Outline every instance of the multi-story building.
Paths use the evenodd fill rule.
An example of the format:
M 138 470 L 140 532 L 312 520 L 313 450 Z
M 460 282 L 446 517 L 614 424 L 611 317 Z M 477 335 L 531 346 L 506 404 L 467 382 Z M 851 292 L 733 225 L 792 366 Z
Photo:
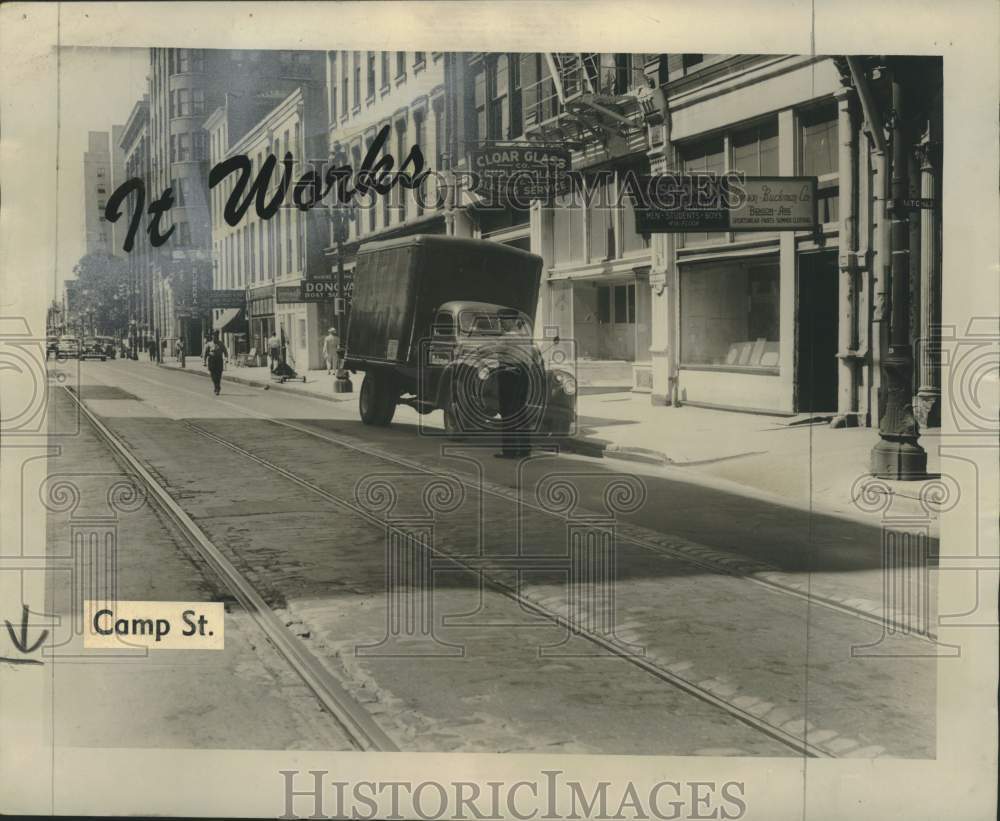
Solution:
M 889 265 L 886 163 L 882 124 L 860 102 L 874 98 L 867 80 L 838 58 L 740 55 L 514 54 L 478 53 L 459 56 L 448 83 L 455 108 L 447 138 L 452 170 L 470 170 L 469 149 L 517 143 L 569 148 L 573 171 L 582 172 L 587 196 L 557 200 L 552 208 L 537 200 L 525 209 L 484 209 L 474 200 L 449 219 L 450 231 L 522 244 L 545 259 L 538 324 L 557 326 L 563 339 L 574 338 L 582 379 L 616 379 L 651 394 L 654 403 L 686 403 L 780 414 L 829 410 L 851 421 L 874 423 L 879 419 L 879 355 L 886 316 L 885 273 Z M 808 176 L 818 178 L 818 228 L 814 231 L 760 233 L 706 232 L 642 235 L 636 231 L 631 198 L 620 196 L 627 175 L 664 172 L 739 171 L 751 176 Z M 910 221 L 911 336 L 927 339 L 939 314 L 940 284 L 939 209 L 928 207 Z M 908 127 L 911 197 L 936 187 L 941 75 L 931 65 L 920 78 L 916 118 Z M 934 422 L 938 375 L 923 357 L 918 375 L 923 419 Z
M 428 169 L 439 170 L 445 166 L 446 65 L 455 55 L 438 52 L 329 51 L 326 58 L 329 119 L 329 141 L 332 152 L 340 151 L 353 169 L 358 170 L 381 130 L 388 128 L 388 137 L 379 156 L 390 154 L 395 158 L 394 170 L 398 170 L 413 145 L 419 146 Z M 436 180 L 433 175 L 419 191 L 395 186 L 388 196 L 359 198 L 349 230 L 349 241 L 343 245 L 345 271 L 349 278 L 354 265 L 353 256 L 362 242 L 416 233 L 450 233 Z M 338 248 L 331 229 L 328 260 L 331 272 L 336 271 Z
M 286 341 L 286 360 L 294 368 L 320 367 L 321 339 L 330 323 L 329 304 L 307 304 L 277 298 L 279 288 L 296 293 L 302 280 L 324 273 L 323 249 L 328 241 L 328 221 L 325 210 L 319 207 L 306 211 L 295 207 L 290 187 L 284 205 L 269 219 L 262 219 L 252 205 L 234 227 L 225 221 L 223 211 L 236 183 L 236 175 L 231 175 L 211 191 L 213 247 L 213 287 L 218 290 L 244 290 L 247 294 L 247 310 L 218 309 L 212 323 L 224 334 L 229 352 L 266 355 L 268 338 L 279 328 Z M 280 161 L 289 152 L 295 159 L 295 180 L 309 167 L 301 161 L 311 159 L 322 172 L 328 154 L 327 135 L 328 117 L 325 88 L 321 84 L 304 83 L 275 104 L 273 97 L 227 95 L 224 104 L 214 111 L 206 122 L 212 165 L 239 154 L 249 158 L 254 179 L 270 155 L 277 159 L 268 188 L 268 201 L 280 184 L 284 171 Z
M 269 95 L 278 102 L 304 83 L 323 84 L 324 64 L 322 52 L 290 51 L 174 49 L 153 48 L 150 53 L 149 122 L 150 177 L 147 189 L 150 198 L 157 197 L 169 187 L 173 192 L 173 205 L 163 221 L 163 229 L 176 228 L 169 241 L 151 254 L 153 289 L 153 335 L 162 341 L 183 337 L 188 353 L 197 353 L 213 321 L 204 294 L 213 287 L 212 226 L 208 178 L 210 153 L 205 121 L 225 100 L 225 95 Z M 239 140 L 240 134 L 229 134 L 229 140 Z
M 120 244 L 116 244 L 116 226 L 105 219 L 104 210 L 109 196 L 120 182 L 123 173 L 124 159 L 117 139 L 123 127 L 114 125 L 112 131 L 116 139 L 110 143 L 108 132 L 88 131 L 88 149 L 84 154 L 84 211 L 85 253 L 122 254 Z
M 132 249 L 127 255 L 129 278 L 129 345 L 133 356 L 144 347 L 146 335 L 150 333 L 153 326 L 153 299 L 154 287 L 151 263 L 152 250 L 144 235 L 138 232 Z M 124 155 L 124 174 L 126 179 L 141 179 L 148 184 L 150 180 L 149 98 L 148 94 L 135 104 L 122 130 L 119 145 Z M 121 225 L 120 235 L 126 230 L 136 208 L 141 207 L 139 200 L 134 196 L 129 198 L 127 216 L 123 216 L 115 226 Z

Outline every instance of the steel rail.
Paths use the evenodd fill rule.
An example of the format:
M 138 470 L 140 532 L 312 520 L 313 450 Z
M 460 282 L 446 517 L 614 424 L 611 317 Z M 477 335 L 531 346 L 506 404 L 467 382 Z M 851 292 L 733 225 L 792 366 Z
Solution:
M 66 393 L 71 397 L 91 425 L 129 470 L 140 479 L 162 510 L 209 564 L 298 675 L 337 721 L 354 744 L 362 750 L 390 752 L 399 750 L 398 746 L 375 721 L 362 705 L 353 699 L 343 686 L 283 623 L 282 619 L 271 609 L 248 581 L 119 438 L 94 414 L 72 390 L 66 387 Z
M 515 588 L 489 576 L 460 557 L 430 545 L 425 545 L 433 554 L 456 564 L 477 575 L 499 592 L 522 607 L 567 629 L 574 635 L 581 637 L 664 682 L 688 694 L 719 709 L 745 724 L 803 755 L 815 758 L 835 758 L 833 754 L 794 735 L 728 702 L 724 699 L 644 658 L 630 654 L 617 642 L 591 630 L 587 629 L 527 598 Z M 333 504 L 382 527 L 389 526 L 388 522 L 361 506 L 330 492 L 308 480 L 185 419 L 184 424 L 190 430 L 275 473 Z
M 637 535 L 620 532 L 619 537 L 624 542 L 654 552 L 662 554 L 705 571 L 742 580 L 771 592 L 799 600 L 810 606 L 815 606 L 883 628 L 888 632 L 911 637 L 915 640 L 938 640 L 935 631 L 916 632 L 911 625 L 899 620 L 890 614 L 866 611 L 836 599 L 792 587 L 756 574 L 761 573 L 782 573 L 781 569 L 753 560 L 760 570 L 748 571 L 733 568 L 707 558 L 693 556 L 683 550 L 646 540 Z M 510 496 L 488 486 L 485 480 L 481 486 L 459 476 L 374 448 L 365 447 L 307 426 L 272 417 L 226 400 L 220 400 L 226 405 L 249 417 L 293 430 L 350 450 L 432 476 L 454 479 L 468 489 L 511 502 Z M 523 508 L 565 520 L 560 514 L 523 500 L 518 500 Z M 165 384 L 146 377 L 136 377 L 159 386 Z M 296 395 L 326 404 L 326 399 Z M 629 529 L 648 529 L 641 525 L 629 525 Z M 711 548 L 717 552 L 724 552 L 723 548 Z M 186 392 L 197 393 L 189 389 L 180 388 Z

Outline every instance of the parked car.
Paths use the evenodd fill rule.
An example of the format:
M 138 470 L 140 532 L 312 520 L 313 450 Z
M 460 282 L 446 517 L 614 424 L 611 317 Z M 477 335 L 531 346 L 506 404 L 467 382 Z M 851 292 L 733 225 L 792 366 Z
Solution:
M 368 244 L 359 250 L 347 335 L 345 368 L 366 373 L 359 396 L 360 417 L 365 425 L 389 425 L 398 404 L 407 404 L 423 414 L 442 408 L 447 432 L 454 434 L 497 431 L 501 385 L 517 385 L 517 414 L 506 413 L 525 432 L 564 436 L 572 432 L 576 411 L 576 380 L 565 368 L 547 367 L 543 351 L 531 333 L 543 262 L 537 255 L 489 241 L 429 235 L 418 235 Z
M 103 345 L 97 338 L 86 338 L 82 344 L 79 356 L 80 360 L 87 359 L 98 359 L 103 362 L 108 358 Z
M 80 354 L 80 343 L 78 337 L 71 335 L 64 335 L 59 338 L 57 345 L 57 359 L 62 360 L 70 358 L 78 358 Z

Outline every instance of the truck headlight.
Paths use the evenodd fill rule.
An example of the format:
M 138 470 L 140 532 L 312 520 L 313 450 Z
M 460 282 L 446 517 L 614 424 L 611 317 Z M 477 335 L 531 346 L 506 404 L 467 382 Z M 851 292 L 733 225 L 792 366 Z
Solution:
M 576 393 L 577 387 L 575 378 L 571 375 L 562 371 L 555 371 L 554 378 L 556 383 L 566 395 L 572 396 Z
M 499 360 L 491 359 L 486 359 L 477 372 L 478 377 L 482 382 L 490 379 L 493 374 L 500 366 Z

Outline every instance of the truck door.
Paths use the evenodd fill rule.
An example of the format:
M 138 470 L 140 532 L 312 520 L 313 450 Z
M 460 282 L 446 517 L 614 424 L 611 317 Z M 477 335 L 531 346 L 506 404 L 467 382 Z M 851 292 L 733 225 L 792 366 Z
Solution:
M 437 402 L 441 376 L 444 371 L 452 361 L 457 342 L 457 322 L 450 311 L 439 311 L 436 315 L 432 326 L 431 337 L 426 349 L 426 360 L 422 363 L 421 376 L 420 397 L 431 402 Z

